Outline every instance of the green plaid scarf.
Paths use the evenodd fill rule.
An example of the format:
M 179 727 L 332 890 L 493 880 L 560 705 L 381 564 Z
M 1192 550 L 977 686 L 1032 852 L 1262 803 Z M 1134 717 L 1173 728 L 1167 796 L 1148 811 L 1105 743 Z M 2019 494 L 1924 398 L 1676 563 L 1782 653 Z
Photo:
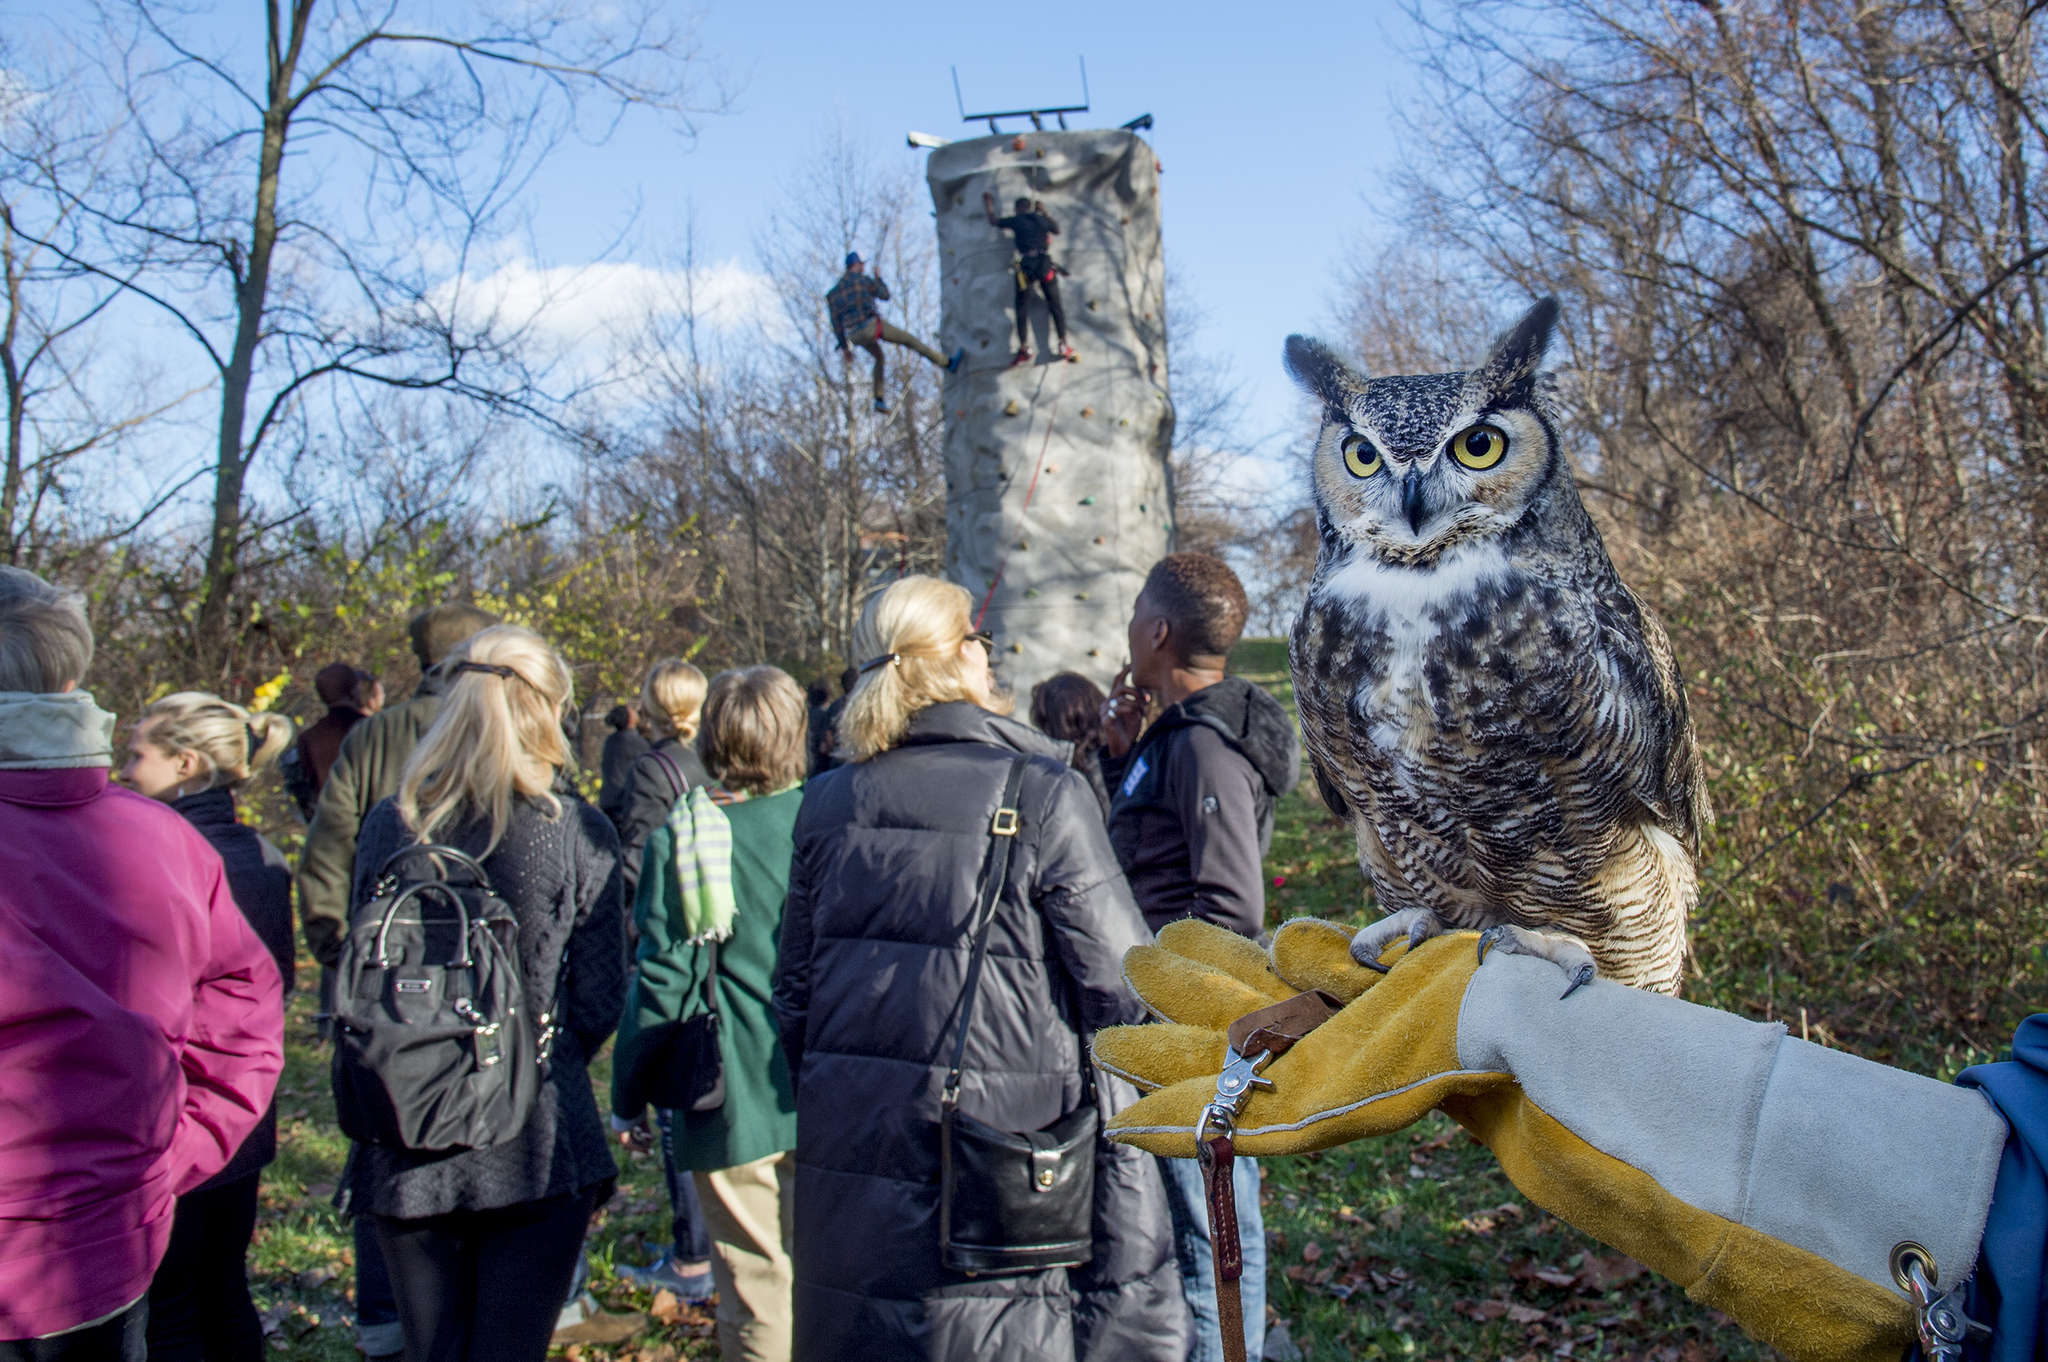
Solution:
M 708 788 L 697 786 L 674 804 L 666 821 L 674 839 L 674 872 L 688 939 L 693 943 L 726 940 L 730 935 L 737 908 L 732 883 L 732 835 L 730 822 Z

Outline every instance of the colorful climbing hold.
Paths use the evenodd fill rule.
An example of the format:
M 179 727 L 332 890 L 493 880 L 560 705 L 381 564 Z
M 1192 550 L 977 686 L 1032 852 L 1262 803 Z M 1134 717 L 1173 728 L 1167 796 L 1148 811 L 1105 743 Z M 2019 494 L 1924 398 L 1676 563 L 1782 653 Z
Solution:
M 1096 499 L 1092 496 L 1086 496 L 1081 498 L 1078 504 L 1084 506 L 1090 506 L 1094 505 Z
M 1080 415 L 1083 419 L 1091 418 L 1094 414 L 1094 408 L 1091 406 L 1086 406 L 1081 410 Z
M 1019 402 L 1012 397 L 1005 405 L 1002 412 L 1006 416 L 1014 416 L 1018 414 L 1020 410 Z

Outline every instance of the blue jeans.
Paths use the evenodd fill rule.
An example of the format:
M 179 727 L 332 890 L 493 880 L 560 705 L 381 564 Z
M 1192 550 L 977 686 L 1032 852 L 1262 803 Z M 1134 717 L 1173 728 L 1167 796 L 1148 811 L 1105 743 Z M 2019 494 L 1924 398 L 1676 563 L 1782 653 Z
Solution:
M 1194 1336 L 1188 1362 L 1222 1362 L 1223 1357 L 1215 1295 L 1215 1280 L 1206 1204 L 1199 1165 L 1194 1159 L 1162 1158 L 1183 1285 L 1194 1323 Z M 1261 1362 L 1265 1335 L 1266 1293 L 1266 1250 L 1258 1166 L 1254 1159 L 1239 1157 L 1234 1160 L 1233 1181 L 1243 1263 L 1240 1291 L 1248 1362 Z
M 652 1110 L 661 1134 L 664 1175 L 672 1210 L 672 1256 L 678 1263 L 696 1263 L 708 1261 L 711 1251 L 711 1245 L 691 1170 L 677 1166 L 672 1145 L 676 1121 L 674 1111 L 657 1107 Z

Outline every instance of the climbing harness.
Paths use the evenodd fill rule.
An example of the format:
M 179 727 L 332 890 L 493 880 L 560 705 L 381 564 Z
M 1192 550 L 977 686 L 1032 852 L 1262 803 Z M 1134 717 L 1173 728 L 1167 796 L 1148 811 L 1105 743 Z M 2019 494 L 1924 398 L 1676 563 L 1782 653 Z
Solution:
M 1214 1096 L 1204 1108 L 1196 1130 L 1198 1164 L 1201 1170 L 1209 1223 L 1219 1328 L 1225 1362 L 1245 1362 L 1246 1355 L 1240 1286 L 1243 1264 L 1233 1180 L 1234 1138 L 1238 1113 L 1255 1087 L 1271 1088 L 1274 1084 L 1259 1071 L 1340 1009 L 1341 1002 L 1326 992 L 1311 990 L 1241 1017 L 1229 1027 L 1225 1066 L 1218 1076 Z

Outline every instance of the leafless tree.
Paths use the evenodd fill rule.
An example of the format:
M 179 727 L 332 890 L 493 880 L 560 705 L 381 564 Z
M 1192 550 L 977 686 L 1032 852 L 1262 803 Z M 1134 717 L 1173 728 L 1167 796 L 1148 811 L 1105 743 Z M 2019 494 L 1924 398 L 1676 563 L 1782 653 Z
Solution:
M 212 507 L 191 640 L 201 657 L 223 658 L 244 554 L 253 536 L 250 477 L 272 445 L 310 440 L 308 400 L 320 385 L 354 384 L 454 394 L 491 410 L 545 422 L 561 420 L 561 380 L 532 344 L 531 319 L 478 294 L 482 254 L 508 230 L 534 171 L 567 136 L 602 136 L 626 108 L 643 105 L 673 117 L 687 133 L 691 114 L 718 102 L 696 97 L 697 56 L 657 2 L 597 9 L 565 3 L 511 6 L 448 27 L 397 4 L 352 0 L 265 0 L 263 32 L 217 36 L 218 27 L 155 0 L 102 0 L 66 34 L 74 50 L 94 52 L 99 107 L 121 111 L 117 171 L 89 180 L 53 175 L 43 187 L 71 234 L 33 244 L 157 313 L 157 326 L 188 341 L 220 399 L 209 477 Z
M 44 192 L 57 180 L 84 185 L 104 179 L 110 134 L 105 128 L 67 128 L 70 99 L 62 79 L 34 88 L 12 73 L 0 91 L 0 401 L 4 403 L 4 459 L 0 466 L 0 561 L 38 565 L 50 546 L 78 552 L 120 537 L 162 504 L 179 486 L 148 488 L 130 502 L 94 505 L 78 472 L 83 461 L 117 452 L 125 437 L 197 395 L 196 389 L 165 395 L 144 364 L 131 356 L 118 383 L 109 381 L 104 360 L 114 349 L 108 312 L 120 300 L 124 279 L 104 279 L 64 259 L 85 234 L 75 207 Z M 146 259 L 133 266 L 129 279 L 147 269 Z

